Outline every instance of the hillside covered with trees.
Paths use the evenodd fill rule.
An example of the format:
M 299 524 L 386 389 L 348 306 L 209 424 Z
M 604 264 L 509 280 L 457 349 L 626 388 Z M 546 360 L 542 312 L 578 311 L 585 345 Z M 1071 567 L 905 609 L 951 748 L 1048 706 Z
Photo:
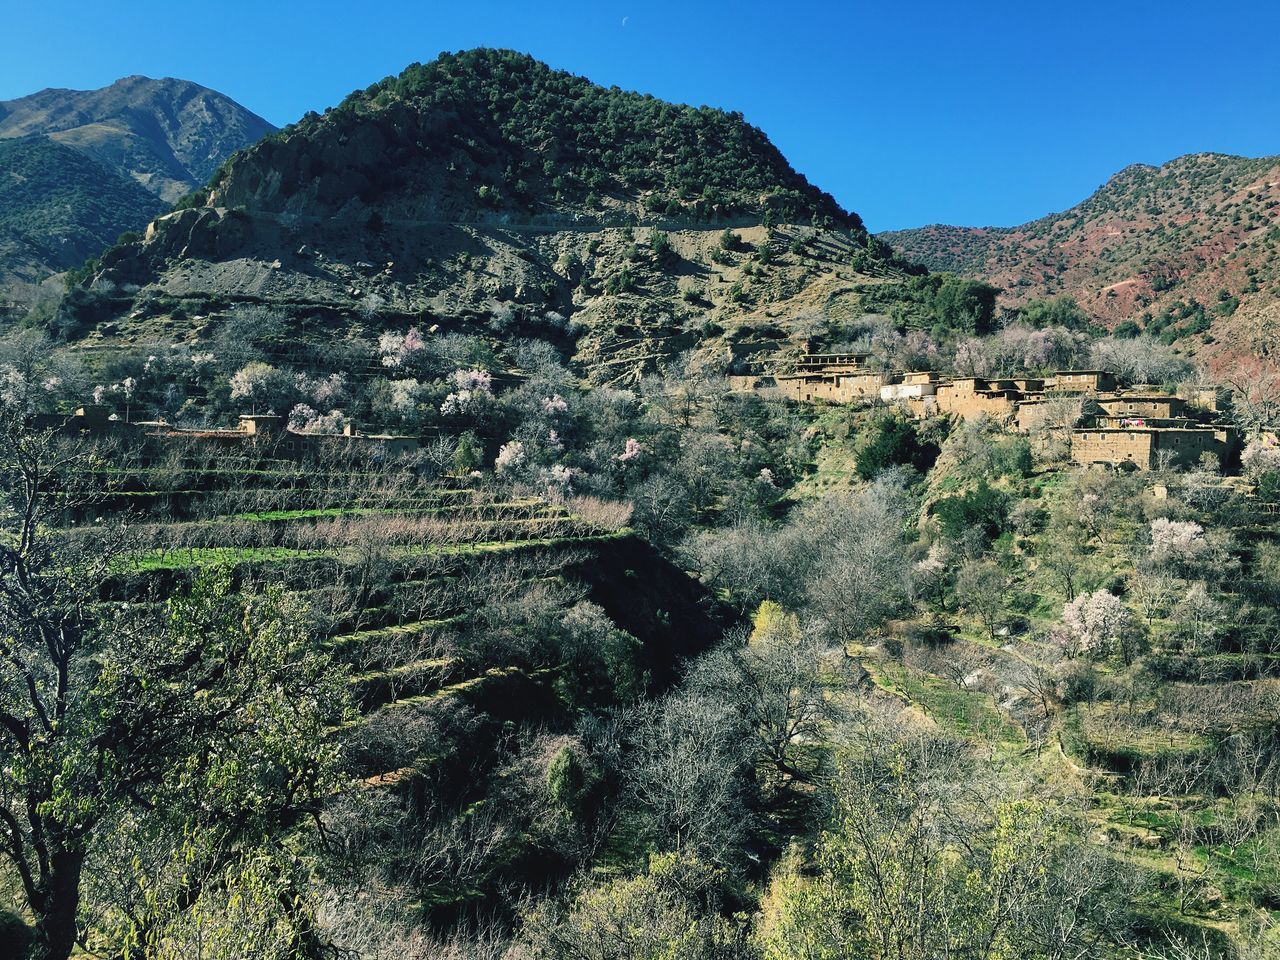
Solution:
M 409 68 L 237 155 L 176 209 L 73 272 L 67 297 L 0 338 L 0 953 L 40 960 L 337 960 L 1266 960 L 1280 951 L 1280 454 L 1274 434 L 1280 388 L 1259 379 L 1226 398 L 1159 324 L 1116 331 L 1060 291 L 1005 303 L 991 282 L 914 267 L 795 173 L 765 138 L 735 115 L 601 88 L 507 51 L 470 51 Z M 913 408 L 889 391 L 841 403 L 787 399 L 769 377 L 804 369 L 818 355 L 877 374 L 1044 380 L 1056 371 L 1103 370 L 1124 389 L 1206 396 L 1232 456 L 1086 468 L 1071 455 L 1090 396 L 1066 391 L 1037 397 L 1044 415 L 1027 424 Z
M 740 114 L 667 103 L 650 96 L 599 86 L 512 51 L 479 49 L 443 55 L 354 93 L 322 116 L 311 114 L 272 137 L 215 176 L 210 185 L 210 205 L 299 213 L 349 214 L 363 205 L 403 219 L 467 219 L 492 210 L 513 215 L 566 214 L 574 218 L 622 218 L 765 219 L 861 229 L 861 222 L 797 174 L 761 131 L 746 124 Z
M 122 233 L 142 227 L 167 206 L 134 181 L 124 178 L 71 148 L 40 136 L 17 139 L 0 139 L 0 164 L 5 174 L 0 180 L 0 284 L 17 281 L 38 282 L 53 273 L 79 266 L 87 259 L 114 243 Z

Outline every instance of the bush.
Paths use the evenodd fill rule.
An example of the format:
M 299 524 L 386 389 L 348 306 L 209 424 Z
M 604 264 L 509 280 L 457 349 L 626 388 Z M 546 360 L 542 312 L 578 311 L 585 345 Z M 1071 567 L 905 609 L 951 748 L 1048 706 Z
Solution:
M 589 773 L 578 754 L 571 746 L 566 745 L 555 754 L 548 767 L 546 775 L 546 783 L 549 795 L 555 804 L 567 812 L 577 812 L 589 785 Z
M 920 440 L 916 425 L 902 417 L 894 416 L 880 418 L 872 424 L 873 433 L 870 440 L 858 455 L 856 467 L 859 476 L 866 480 L 872 479 L 884 469 L 894 466 L 910 466 L 922 473 L 927 472 L 936 462 L 940 449 L 934 442 Z
M 969 529 L 978 528 L 989 543 L 1003 534 L 1009 511 L 1009 496 L 990 487 L 986 480 L 981 480 L 975 489 L 964 494 L 945 498 L 934 505 L 933 512 L 945 534 L 952 539 L 958 539 Z

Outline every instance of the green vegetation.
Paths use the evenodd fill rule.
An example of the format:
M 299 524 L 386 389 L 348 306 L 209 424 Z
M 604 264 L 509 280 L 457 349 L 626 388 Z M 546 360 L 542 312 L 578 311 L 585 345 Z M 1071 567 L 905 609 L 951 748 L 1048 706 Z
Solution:
M 49 273 L 76 267 L 103 250 L 126 231 L 139 229 L 167 206 L 132 180 L 128 180 L 81 153 L 40 135 L 16 139 L 0 139 L 0 165 L 7 173 L 0 181 L 0 280 L 19 278 L 41 280 Z
M 998 289 L 982 281 L 967 279 L 947 274 L 923 274 L 898 283 L 864 287 L 861 291 L 868 309 L 888 314 L 901 326 L 936 331 L 940 334 L 961 333 L 983 335 L 992 332 L 995 316 L 995 305 Z
M 533 197 L 553 198 L 558 207 L 589 207 L 643 195 L 647 215 L 699 219 L 771 213 L 779 221 L 818 223 L 861 230 L 861 223 L 794 171 L 761 131 L 746 124 L 740 114 L 664 103 L 652 97 L 599 86 L 512 51 L 479 49 L 445 54 L 428 64 L 418 64 L 352 95 L 322 117 L 311 115 L 250 151 L 245 163 L 269 167 L 290 138 L 328 136 L 380 116 L 403 116 L 406 106 L 414 115 L 412 124 L 379 124 L 387 142 L 376 157 L 348 174 L 370 174 L 365 199 L 372 201 L 387 188 L 372 171 L 406 167 L 400 161 L 423 129 L 431 129 L 439 162 L 459 164 L 476 171 L 480 204 L 503 209 L 529 209 Z M 216 175 L 212 187 L 236 182 L 235 166 Z
M 921 440 L 915 424 L 902 416 L 886 416 L 874 421 L 869 438 L 857 456 L 857 473 L 865 480 L 871 480 L 884 469 L 894 466 L 909 466 L 923 474 L 931 468 L 938 457 L 939 449 L 935 443 Z

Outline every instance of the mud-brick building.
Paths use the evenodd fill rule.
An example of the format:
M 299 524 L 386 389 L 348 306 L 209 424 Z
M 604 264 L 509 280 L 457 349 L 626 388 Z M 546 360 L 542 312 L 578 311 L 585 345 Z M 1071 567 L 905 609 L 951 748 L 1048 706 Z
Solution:
M 846 403 L 861 399 L 878 397 L 881 387 L 888 382 L 888 375 L 881 372 L 864 370 L 845 373 L 809 373 L 779 374 L 774 379 L 778 390 L 787 398 L 802 402 L 825 401 L 835 403 Z
M 1187 468 L 1199 465 L 1206 454 L 1214 458 L 1220 466 L 1226 466 L 1236 453 L 1237 440 L 1235 431 L 1228 427 L 1168 427 L 1146 426 L 1109 427 L 1093 426 L 1074 430 L 1072 437 L 1072 460 L 1083 466 L 1129 467 L 1141 470 L 1152 470 L 1167 463 L 1171 467 Z
M 870 354 L 861 353 L 818 353 L 808 352 L 801 355 L 796 365 L 797 372 L 805 373 L 820 372 L 832 373 L 847 372 L 866 369 Z
M 901 374 L 887 378 L 879 390 L 879 398 L 887 403 L 915 400 L 935 396 L 941 378 L 934 371 L 921 371 Z
M 114 414 L 109 406 L 98 404 L 88 404 L 76 409 L 71 415 L 57 414 L 38 414 L 32 418 L 32 426 L 39 430 L 46 430 L 69 435 L 104 437 L 129 431 L 132 426 Z
M 239 416 L 237 427 L 232 429 L 181 429 L 162 423 L 138 424 L 148 438 L 165 443 L 218 444 L 229 447 L 257 447 L 270 450 L 273 455 L 294 459 L 301 459 L 330 451 L 347 450 L 358 451 L 376 458 L 388 459 L 416 452 L 420 445 L 418 437 L 383 434 L 362 434 L 350 423 L 346 424 L 342 434 L 323 434 L 303 433 L 288 428 L 283 418 L 273 414 L 248 414 Z
M 1047 392 L 1066 393 L 1100 393 L 1113 392 L 1117 385 L 1114 375 L 1106 371 L 1097 370 L 1089 371 L 1060 371 L 1044 382 L 1044 388 Z
M 1012 381 L 996 381 L 994 385 L 985 378 L 971 377 L 960 377 L 938 385 L 934 405 L 937 413 L 955 416 L 963 419 L 985 415 L 996 421 L 1004 421 L 1013 416 L 1017 403 L 1024 395 L 1013 385 Z
M 1201 386 L 1187 390 L 1186 399 L 1189 406 L 1196 410 L 1212 414 L 1225 414 L 1232 411 L 1232 399 L 1230 390 L 1220 386 Z
M 1131 418 L 1162 419 L 1166 420 L 1183 418 L 1187 411 L 1187 402 L 1183 398 L 1163 393 L 1120 393 L 1107 396 L 1096 397 L 1094 401 L 1102 414 L 1107 416 Z

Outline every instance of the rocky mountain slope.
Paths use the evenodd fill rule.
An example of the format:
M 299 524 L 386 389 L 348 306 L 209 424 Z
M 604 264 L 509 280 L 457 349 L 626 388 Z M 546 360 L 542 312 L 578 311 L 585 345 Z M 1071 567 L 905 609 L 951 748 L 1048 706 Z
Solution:
M 1243 354 L 1275 361 L 1280 320 L 1280 272 L 1275 261 L 1280 238 L 1280 157 L 1253 159 L 1211 153 L 1180 157 L 1160 167 L 1136 165 L 1123 169 L 1089 198 L 1069 210 L 1013 228 L 973 228 L 936 225 L 880 235 L 908 258 L 932 268 L 984 278 L 1004 288 L 1004 302 L 1013 306 L 1034 298 L 1070 295 L 1092 315 L 1114 329 L 1128 321 L 1221 365 L 1238 362 Z
M 232 152 L 257 141 L 276 128 L 224 95 L 186 80 L 130 76 L 95 91 L 49 89 L 18 99 L 0 102 L 0 139 L 42 135 L 91 157 L 113 171 L 124 174 L 169 204 L 206 182 L 213 172 Z
M 728 370 L 734 358 L 784 341 L 799 316 L 840 319 L 858 311 L 859 287 L 900 278 L 904 267 L 849 213 L 795 172 L 766 137 L 733 113 L 681 106 L 597 85 L 511 52 L 480 50 L 438 58 L 355 94 L 322 116 L 311 115 L 232 159 L 191 206 L 156 219 L 143 239 L 108 251 L 97 273 L 70 298 L 61 320 L 63 334 L 121 345 L 157 337 L 197 338 L 211 335 L 230 311 L 249 303 L 287 317 L 297 337 L 367 337 L 408 324 L 488 332 L 504 343 L 517 334 L 559 340 L 603 383 L 642 376 L 658 359 L 704 343 Z
M 34 294 L 30 287 L 103 251 L 124 231 L 142 229 L 154 216 L 203 183 L 234 152 L 274 130 L 273 126 L 223 95 L 190 82 L 168 78 L 157 80 L 134 76 L 95 91 L 48 89 L 0 105 L 0 300 L 25 300 Z

